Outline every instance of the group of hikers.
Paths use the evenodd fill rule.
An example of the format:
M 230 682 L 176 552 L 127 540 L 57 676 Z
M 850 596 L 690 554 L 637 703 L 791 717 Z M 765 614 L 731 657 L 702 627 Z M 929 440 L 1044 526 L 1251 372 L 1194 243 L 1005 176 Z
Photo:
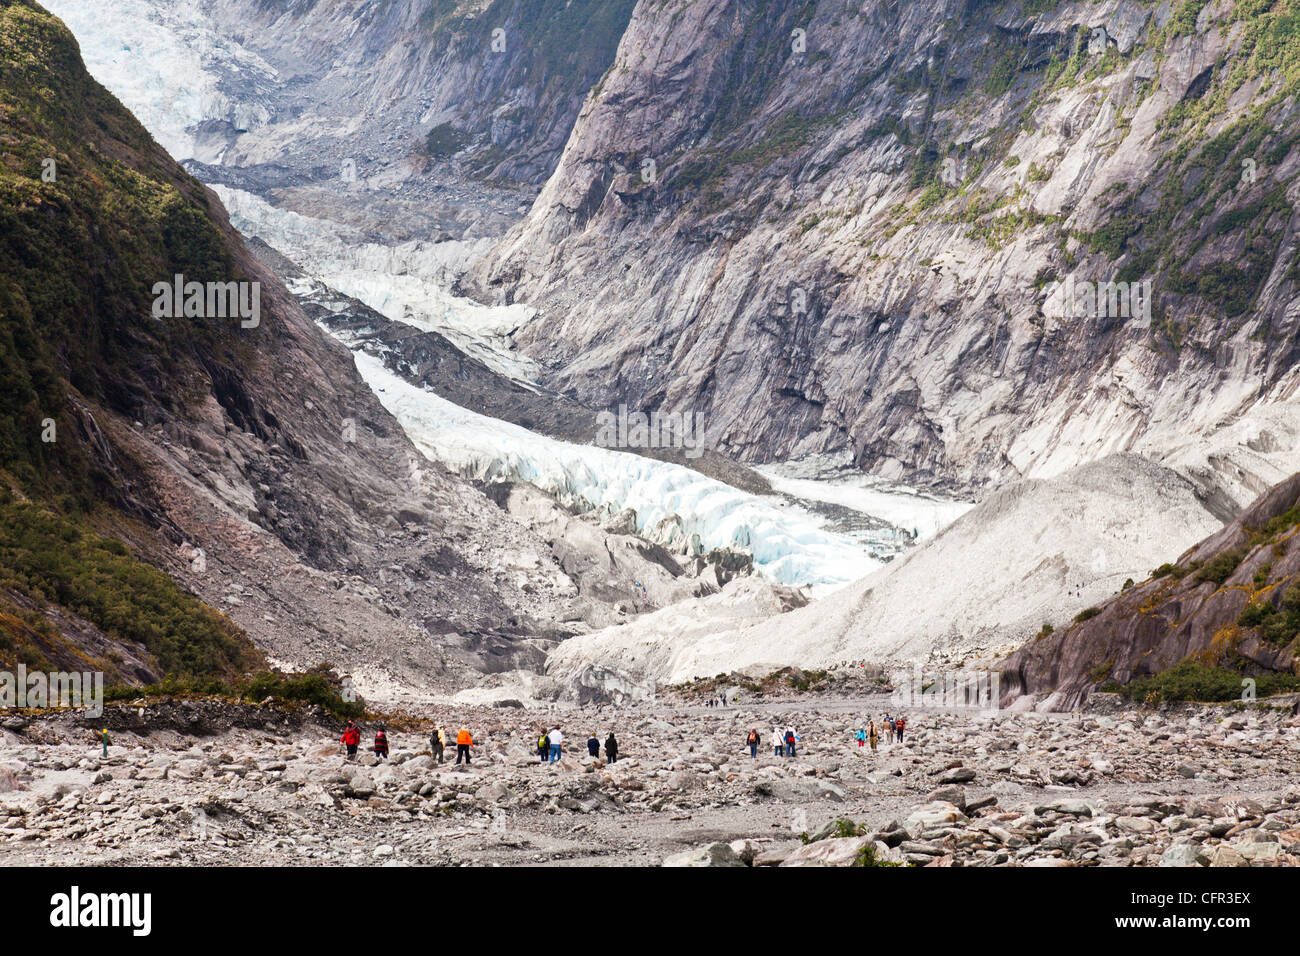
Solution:
M 563 752 L 564 734 L 559 726 L 548 730 L 544 728 L 538 740 L 537 750 L 541 763 L 556 762 L 562 759 Z M 616 762 L 618 753 L 618 743 L 612 730 L 606 738 L 604 746 L 607 761 L 611 763 Z M 594 758 L 599 758 L 601 745 L 597 734 L 592 731 L 587 740 L 588 755 Z
M 544 728 L 536 746 L 542 763 L 559 761 L 563 753 L 564 734 L 559 726 L 548 730 Z M 474 742 L 469 731 L 463 727 L 455 734 L 456 764 L 470 764 Z M 361 731 L 352 720 L 348 720 L 340 742 L 346 747 L 347 759 L 356 759 L 361 741 Z M 429 743 L 432 756 L 439 764 L 444 763 L 449 741 L 446 733 L 441 727 L 436 727 L 431 731 Z M 389 757 L 389 743 L 385 727 L 381 727 L 376 731 L 373 747 L 374 756 L 382 760 Z M 604 742 L 606 759 L 611 763 L 616 762 L 618 754 L 618 743 L 612 730 Z M 587 748 L 590 756 L 596 758 L 600 756 L 600 742 L 594 731 L 587 740 Z
M 876 750 L 881 735 L 886 734 L 890 742 L 903 742 L 907 720 L 901 716 L 884 715 L 879 726 L 874 719 L 869 718 L 866 727 L 857 729 L 852 733 L 860 748 L 869 743 L 872 750 Z M 772 730 L 770 739 L 774 757 L 797 757 L 797 745 L 802 739 L 793 726 L 787 726 L 783 729 L 775 726 Z M 757 729 L 750 729 L 747 734 L 746 743 L 753 758 L 757 758 L 762 735 Z
M 710 697 L 706 699 L 705 704 L 707 708 L 725 707 L 727 703 L 727 699 L 725 695 L 720 695 L 717 697 Z
M 802 739 L 793 726 L 788 726 L 783 729 L 778 727 L 772 727 L 771 740 L 774 756 L 780 756 L 795 757 L 797 744 Z M 746 743 L 750 750 L 751 757 L 757 758 L 759 747 L 761 743 L 761 735 L 757 729 L 750 729 L 747 736 Z
M 901 715 L 896 717 L 887 714 L 882 717 L 881 725 L 877 725 L 874 719 L 869 718 L 866 727 L 857 729 L 854 735 L 860 749 L 869 743 L 871 750 L 876 751 L 882 733 L 886 735 L 890 743 L 896 742 L 903 743 L 906 724 L 906 719 Z
M 852 732 L 859 749 L 867 745 L 875 752 L 882 734 L 891 742 L 903 742 L 907 722 L 904 717 L 884 714 L 879 724 L 869 716 L 867 725 Z M 541 763 L 561 761 L 565 737 L 559 726 L 549 729 L 543 728 L 537 743 L 537 752 Z M 770 739 L 774 757 L 797 757 L 797 745 L 802 739 L 792 725 L 772 728 Z M 471 733 L 463 727 L 456 734 L 456 764 L 470 764 L 474 743 Z M 444 762 L 449 739 L 441 727 L 435 727 L 430 734 L 429 743 L 432 756 L 439 764 Z M 353 721 L 348 720 L 341 742 L 346 747 L 348 759 L 356 759 L 362 734 Z M 389 743 L 385 727 L 380 726 L 375 735 L 373 751 L 378 759 L 388 759 Z M 603 742 L 606 760 L 612 764 L 618 760 L 618 742 L 612 730 Z M 749 729 L 746 740 L 752 757 L 757 758 L 762 734 L 756 729 Z M 587 739 L 588 755 L 593 758 L 600 758 L 601 744 L 596 732 L 592 732 Z
M 361 732 L 352 720 L 348 720 L 340 742 L 346 749 L 348 759 L 355 759 L 361 742 Z M 467 729 L 462 728 L 456 733 L 457 764 L 471 762 L 473 743 L 472 735 Z M 429 742 L 432 756 L 439 763 L 445 762 L 445 754 L 448 744 L 448 738 L 442 728 L 436 726 L 431 732 Z M 381 727 L 376 731 L 373 747 L 373 754 L 380 759 L 387 759 L 389 755 L 389 743 L 385 727 Z

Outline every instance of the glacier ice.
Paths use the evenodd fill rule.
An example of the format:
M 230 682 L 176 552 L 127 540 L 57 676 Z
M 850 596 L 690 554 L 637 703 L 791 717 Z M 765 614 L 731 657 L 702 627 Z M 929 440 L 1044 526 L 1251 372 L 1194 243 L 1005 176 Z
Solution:
M 197 4 L 160 4 L 153 0 L 112 0 L 111 4 L 89 0 L 43 0 L 43 6 L 63 21 L 77 39 L 88 72 L 119 99 L 177 161 L 195 156 L 194 127 L 205 120 L 222 120 L 244 130 L 268 121 L 270 110 L 249 101 L 247 90 L 250 79 L 273 83 L 278 73 L 261 59 L 227 37 L 208 28 Z M 238 74 L 246 93 L 236 100 L 222 91 L 222 76 Z
M 556 440 L 458 406 L 398 376 L 373 355 L 354 352 L 357 370 L 423 453 L 474 479 L 506 478 L 531 482 L 578 511 L 634 509 L 640 531 L 674 514 L 680 518 L 687 534 L 697 534 L 704 549 L 734 546 L 750 551 L 759 572 L 778 582 L 797 585 L 848 583 L 883 565 L 849 537 L 824 530 L 796 508 L 781 508 L 763 497 L 743 492 L 685 467 L 624 452 Z

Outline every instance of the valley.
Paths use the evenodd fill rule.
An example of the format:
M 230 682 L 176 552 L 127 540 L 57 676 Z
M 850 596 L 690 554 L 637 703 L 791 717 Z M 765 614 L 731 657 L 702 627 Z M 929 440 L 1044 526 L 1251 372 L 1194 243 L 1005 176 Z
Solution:
M 97 758 L 91 724 L 65 709 L 0 716 L 0 848 L 18 864 L 595 865 L 1273 866 L 1297 862 L 1300 614 L 1300 406 L 1295 324 L 1300 314 L 1300 10 L 1294 0 L 952 0 L 785 3 L 754 0 L 121 0 L 0 0 L 0 359 L 7 389 L 0 405 L 0 667 L 103 672 L 114 748 Z M 943 709 L 890 696 L 905 675 L 983 674 L 1001 688 L 992 708 Z M 540 724 L 624 739 L 626 760 L 570 755 L 545 768 L 529 752 Z M 343 712 L 394 737 L 392 760 L 344 759 L 337 744 Z M 797 720 L 808 740 L 798 761 L 745 752 L 744 730 Z M 427 732 L 465 723 L 480 742 L 473 770 L 435 763 Z M 868 756 L 852 734 L 903 707 L 912 737 Z M 727 707 L 702 707 L 704 686 L 725 692 Z

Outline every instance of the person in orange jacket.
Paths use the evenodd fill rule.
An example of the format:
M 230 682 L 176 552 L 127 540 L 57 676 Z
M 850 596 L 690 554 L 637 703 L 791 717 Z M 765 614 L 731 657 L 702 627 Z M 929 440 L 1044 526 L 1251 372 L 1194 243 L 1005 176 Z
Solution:
M 351 720 L 349 720 L 341 739 L 342 744 L 347 748 L 347 755 L 349 759 L 357 757 L 356 756 L 360 741 L 360 732 Z
M 456 764 L 460 765 L 462 756 L 467 765 L 471 763 L 471 749 L 473 745 L 473 741 L 470 733 L 466 728 L 461 728 L 458 732 L 456 741 L 457 743 L 457 755 Z

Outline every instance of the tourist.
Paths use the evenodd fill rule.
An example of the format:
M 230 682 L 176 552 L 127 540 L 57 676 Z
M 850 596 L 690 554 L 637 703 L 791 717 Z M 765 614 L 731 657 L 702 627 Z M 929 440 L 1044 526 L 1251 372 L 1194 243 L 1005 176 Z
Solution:
M 346 747 L 348 760 L 356 757 L 359 745 L 361 739 L 359 730 L 350 719 L 347 724 L 341 740 L 342 744 Z
M 555 727 L 549 734 L 550 751 L 549 756 L 549 762 L 557 762 L 562 759 L 563 735 L 559 727 Z

